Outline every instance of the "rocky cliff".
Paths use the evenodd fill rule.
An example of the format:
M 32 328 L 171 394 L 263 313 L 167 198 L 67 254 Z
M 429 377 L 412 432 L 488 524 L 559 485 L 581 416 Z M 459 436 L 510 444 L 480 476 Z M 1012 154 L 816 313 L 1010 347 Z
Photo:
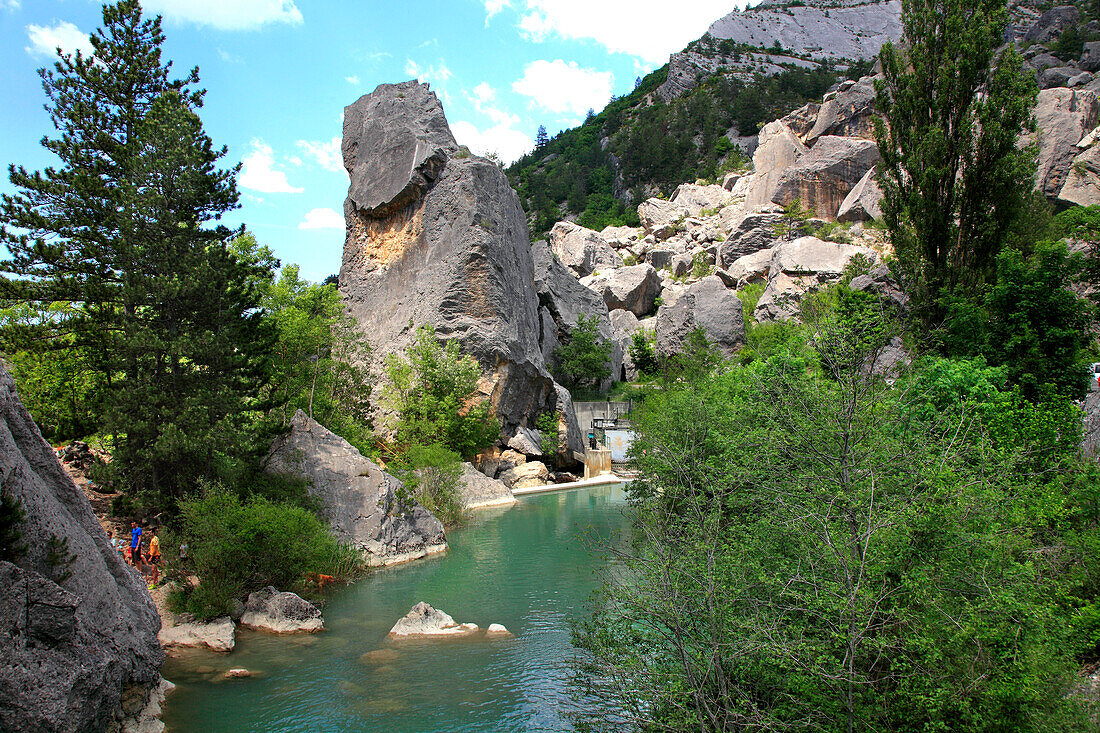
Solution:
M 440 103 L 426 85 L 411 81 L 380 86 L 345 109 L 342 152 L 351 180 L 344 211 L 348 229 L 338 285 L 352 314 L 370 341 L 376 365 L 387 354 L 404 350 L 416 326 L 431 322 L 440 338 L 457 339 L 463 351 L 477 359 L 486 374 L 479 389 L 494 407 L 507 433 L 557 405 L 558 397 L 539 345 L 540 321 L 528 230 L 519 200 L 499 167 L 456 146 Z
M 0 485 L 5 496 L 17 499 L 26 515 L 19 527 L 28 552 L 14 563 L 0 561 L 0 714 L 0 729 L 7 732 L 94 731 L 118 729 L 128 717 L 138 714 L 160 682 L 159 669 L 164 657 L 157 639 L 160 621 L 143 581 L 110 546 L 85 497 L 64 470 L 18 398 L 12 377 L 0 366 Z M 50 538 L 56 538 L 52 557 Z

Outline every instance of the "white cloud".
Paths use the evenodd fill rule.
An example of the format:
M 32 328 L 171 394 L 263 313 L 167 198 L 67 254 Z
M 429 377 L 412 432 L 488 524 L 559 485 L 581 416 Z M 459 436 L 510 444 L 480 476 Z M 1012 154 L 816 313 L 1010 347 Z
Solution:
M 511 7 L 511 3 L 510 0 L 484 0 L 484 5 L 486 12 L 485 26 L 488 27 L 490 18 L 502 11 L 504 7 Z
M 612 73 L 582 68 L 575 62 L 567 62 L 559 59 L 554 61 L 539 60 L 526 65 L 523 76 L 511 85 L 514 91 L 531 99 L 533 104 L 553 112 L 583 115 L 589 108 L 598 110 L 607 104 L 611 96 L 613 80 Z
M 671 12 L 665 0 L 523 0 L 523 8 L 516 7 L 521 16 L 517 27 L 528 40 L 541 41 L 553 32 L 565 39 L 595 41 L 611 52 L 624 53 L 638 57 L 655 66 L 665 63 L 671 53 L 681 50 L 689 42 L 702 36 L 711 23 L 727 14 L 736 6 L 744 6 L 744 1 L 716 0 L 680 0 Z M 496 0 L 484 0 L 487 13 L 500 11 L 511 3 L 497 4 Z
M 21 4 L 20 0 L 0 0 L 0 9 L 3 9 L 11 11 L 15 11 L 21 9 Z
M 434 82 L 441 83 L 445 82 L 451 78 L 453 74 L 441 58 L 438 67 L 434 64 L 426 66 L 422 66 L 410 59 L 406 59 L 405 72 L 408 76 L 418 79 L 423 82 Z
M 528 135 L 505 124 L 497 124 L 481 131 L 474 124 L 464 121 L 458 121 L 451 125 L 452 132 L 459 143 L 467 146 L 475 153 L 483 156 L 494 152 L 507 165 L 533 149 L 535 143 Z
M 219 30 L 253 30 L 272 23 L 302 24 L 303 17 L 294 0 L 143 0 L 143 8 L 151 14 L 159 13 L 169 20 L 211 26 Z
M 315 208 L 306 213 L 303 221 L 299 223 L 298 229 L 302 230 L 319 229 L 345 229 L 345 224 L 344 217 L 331 208 Z
M 284 172 L 275 169 L 274 152 L 271 147 L 258 138 L 251 141 L 251 152 L 243 158 L 239 185 L 244 188 L 263 193 L 301 193 L 305 189 L 291 186 Z
M 300 157 L 296 156 L 291 156 L 287 158 L 287 162 L 294 166 L 299 167 L 303 165 L 303 161 Z
M 345 81 L 354 86 L 358 86 L 360 83 L 360 78 L 356 75 L 345 76 Z
M 78 50 L 89 56 L 93 51 L 88 35 L 79 30 L 78 26 L 66 21 L 59 21 L 52 27 L 29 25 L 25 28 L 31 45 L 24 48 L 29 54 L 41 56 L 53 56 L 56 52 L 59 47 L 65 54 L 71 54 Z
M 335 136 L 329 141 L 317 141 L 299 140 L 297 144 L 304 152 L 307 157 L 317 163 L 325 169 L 336 172 L 345 172 L 341 149 L 341 136 Z

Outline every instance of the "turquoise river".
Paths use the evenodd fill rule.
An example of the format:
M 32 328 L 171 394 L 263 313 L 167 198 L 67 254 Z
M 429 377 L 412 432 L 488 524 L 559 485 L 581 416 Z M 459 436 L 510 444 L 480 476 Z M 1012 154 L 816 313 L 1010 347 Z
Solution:
M 513 507 L 478 510 L 466 527 L 449 533 L 450 548 L 444 555 L 374 572 L 364 580 L 331 594 L 323 611 L 327 630 L 315 635 L 277 637 L 255 632 L 238 633 L 236 650 L 227 655 L 193 651 L 165 662 L 164 676 L 178 686 L 167 700 L 163 718 L 169 732 L 319 731 L 409 733 L 448 731 L 568 731 L 572 720 L 596 701 L 578 702 L 569 685 L 569 662 L 577 653 L 570 643 L 570 621 L 582 618 L 608 564 L 609 548 L 628 541 L 625 495 L 620 486 L 610 486 L 523 497 Z M 444 640 L 395 642 L 387 639 L 388 629 L 419 600 L 448 612 L 457 622 L 503 623 L 516 638 L 491 640 L 482 636 Z M 244 667 L 257 675 L 244 679 L 223 679 L 225 670 Z

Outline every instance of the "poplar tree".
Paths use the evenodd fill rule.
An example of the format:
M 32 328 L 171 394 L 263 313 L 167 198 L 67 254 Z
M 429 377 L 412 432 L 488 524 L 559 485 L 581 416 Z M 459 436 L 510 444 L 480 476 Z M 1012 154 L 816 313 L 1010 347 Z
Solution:
M 876 104 L 883 118 L 876 120 L 876 136 L 881 157 L 879 183 L 883 191 L 882 209 L 906 286 L 916 297 L 914 304 L 926 326 L 936 325 L 944 316 L 944 298 L 993 280 L 996 258 L 1026 210 L 1034 179 L 1034 149 L 1017 145 L 1021 135 L 1034 130 L 1033 112 L 1037 91 L 1034 79 L 1011 44 L 999 51 L 1008 17 L 1003 0 L 904 0 L 904 50 L 888 42 L 881 51 L 884 80 L 877 82 Z
M 170 79 L 171 65 L 160 57 L 164 38 L 159 17 L 144 20 L 138 0 L 123 0 L 103 7 L 103 25 L 91 36 L 92 54 L 62 54 L 53 68 L 40 71 L 56 136 L 42 142 L 61 162 L 38 173 L 11 165 L 8 176 L 18 192 L 0 199 L 1 238 L 11 256 L 0 264 L 4 297 L 14 301 L 73 304 L 65 324 L 47 319 L 5 334 L 5 348 L 86 348 L 108 384 L 102 431 L 115 438 L 109 475 L 123 489 L 175 498 L 201 477 L 215 474 L 219 455 L 241 448 L 240 432 L 264 377 L 260 357 L 267 338 L 259 311 L 256 266 L 238 260 L 226 247 L 232 231 L 216 222 L 237 206 L 236 169 L 218 169 L 226 149 L 215 149 L 196 113 L 203 101 L 196 68 L 181 79 Z

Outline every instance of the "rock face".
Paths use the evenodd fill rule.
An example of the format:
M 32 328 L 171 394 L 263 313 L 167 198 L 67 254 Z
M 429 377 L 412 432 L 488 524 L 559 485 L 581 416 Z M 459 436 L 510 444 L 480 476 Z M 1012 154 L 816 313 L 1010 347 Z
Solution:
M 414 82 L 382 85 L 345 109 L 343 156 L 351 181 L 344 209 L 347 228 L 339 285 L 348 309 L 371 344 L 373 364 L 377 369 L 386 355 L 404 350 L 414 333 L 409 327 L 431 322 L 440 338 L 457 339 L 463 352 L 476 358 L 486 373 L 479 388 L 508 431 L 555 404 L 555 390 L 537 341 L 539 330 L 538 301 L 532 285 L 532 264 L 525 215 L 503 172 L 490 161 L 467 155 L 454 144 L 439 101 L 427 86 Z
M 602 237 L 599 233 L 569 222 L 557 222 L 549 234 L 550 245 L 553 255 L 564 265 L 570 269 L 580 278 L 599 270 L 621 267 L 623 263 L 621 258 Z
M 877 144 L 870 140 L 833 136 L 822 136 L 809 152 L 784 171 L 776 185 L 772 200 L 785 206 L 797 198 L 817 216 L 828 219 L 833 219 L 850 192 L 879 160 Z
M 226 653 L 232 651 L 235 646 L 235 626 L 230 616 L 224 616 L 207 623 L 195 622 L 182 623 L 160 630 L 159 639 L 163 647 L 205 647 L 216 652 Z
M 266 459 L 265 470 L 271 473 L 309 481 L 309 493 L 321 503 L 325 517 L 340 538 L 366 553 L 371 564 L 385 565 L 426 556 L 446 549 L 444 530 L 440 520 L 415 502 L 410 506 L 398 500 L 396 492 L 402 485 L 398 479 L 386 473 L 346 441 L 325 428 L 299 410 L 292 418 L 290 431 L 276 439 Z
M 872 77 L 864 77 L 856 83 L 841 87 L 832 97 L 823 102 L 817 114 L 814 125 L 804 138 L 805 144 L 812 145 L 821 137 L 825 135 L 873 139 L 873 126 L 875 91 Z
M 882 192 L 875 179 L 876 168 L 872 167 L 860 180 L 845 198 L 837 212 L 836 219 L 842 222 L 853 222 L 875 220 L 881 219 L 883 215 L 881 207 Z
M 802 295 L 824 284 L 839 279 L 852 258 L 861 255 L 873 263 L 879 259 L 875 251 L 856 246 L 824 241 L 814 237 L 808 236 L 779 244 L 774 251 L 769 269 L 768 284 L 760 298 L 754 311 L 754 317 L 758 322 L 785 321 L 798 315 Z
M 801 158 L 808 153 L 808 149 L 791 129 L 781 121 L 775 121 L 762 126 L 758 136 L 760 143 L 753 156 L 754 174 L 746 197 L 745 206 L 750 210 L 756 210 L 773 201 L 778 186 L 785 171 L 798 163 Z
M 1084 206 L 1100 204 L 1100 145 L 1093 145 L 1077 155 L 1072 162 L 1064 183 L 1058 197 L 1059 202 Z
M 731 356 L 744 342 L 745 332 L 741 302 L 732 290 L 727 289 L 720 278 L 712 275 L 704 278 L 688 287 L 684 293 L 672 304 L 662 304 L 658 311 L 656 333 L 656 350 L 660 356 L 670 356 L 682 350 L 683 342 L 690 332 L 701 326 L 709 339 L 727 356 Z
M 473 633 L 479 630 L 478 625 L 470 623 L 457 624 L 451 616 L 440 610 L 435 609 L 427 603 L 420 602 L 411 608 L 409 612 L 394 625 L 389 633 L 390 637 L 420 637 L 449 636 Z
M 0 681 L 0 730 L 12 733 L 54 731 L 103 731 L 142 709 L 161 681 L 159 672 L 164 656 L 157 638 L 160 621 L 144 583 L 109 544 L 84 495 L 61 466 L 17 396 L 11 375 L 0 365 L 0 485 L 4 495 L 18 500 L 26 516 L 19 528 L 29 551 L 15 564 L 0 560 Z M 47 563 L 47 537 L 63 538 L 74 561 L 65 569 Z
M 462 474 L 460 478 L 460 491 L 464 506 L 468 509 L 473 509 L 494 506 L 501 506 L 513 504 L 516 500 L 508 486 L 498 480 L 489 477 L 477 469 L 470 463 L 464 461 Z
M 312 604 L 291 592 L 280 592 L 271 585 L 261 590 L 251 593 L 247 600 L 241 622 L 241 626 L 277 633 L 309 633 L 322 630 L 324 626 L 321 612 Z
M 1089 91 L 1059 88 L 1042 90 L 1039 94 L 1035 112 L 1038 131 L 1039 157 L 1036 180 L 1038 190 L 1050 198 L 1058 197 L 1069 175 L 1074 159 L 1080 152 L 1077 144 L 1100 122 L 1100 102 L 1095 94 Z

